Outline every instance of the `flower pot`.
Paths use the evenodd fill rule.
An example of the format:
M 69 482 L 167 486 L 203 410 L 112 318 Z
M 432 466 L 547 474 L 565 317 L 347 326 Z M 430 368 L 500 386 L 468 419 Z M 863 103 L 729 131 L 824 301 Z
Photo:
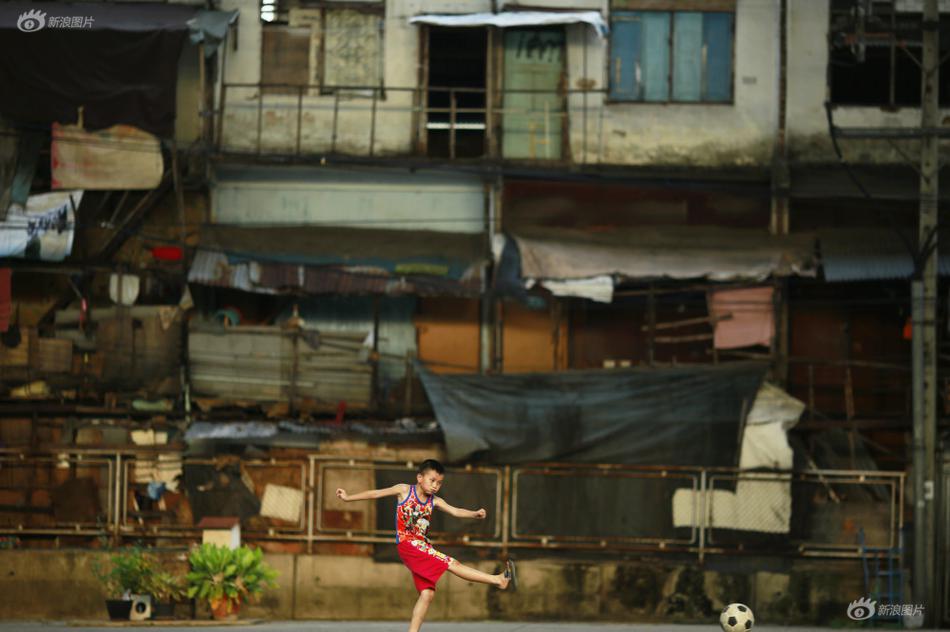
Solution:
M 175 613 L 175 602 L 153 602 L 152 609 L 152 619 L 174 619 Z
M 225 598 L 210 604 L 213 616 L 215 620 L 228 620 L 230 621 L 237 620 L 240 607 L 240 600 Z
M 106 605 L 110 620 L 130 620 L 130 616 L 132 607 L 132 600 L 110 600 L 106 600 Z

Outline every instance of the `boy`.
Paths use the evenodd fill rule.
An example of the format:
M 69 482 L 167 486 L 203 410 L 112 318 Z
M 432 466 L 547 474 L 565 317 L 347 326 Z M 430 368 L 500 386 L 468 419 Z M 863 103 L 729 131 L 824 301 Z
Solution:
M 409 632 L 418 632 L 434 596 L 436 584 L 446 570 L 465 580 L 493 585 L 503 590 L 507 589 L 511 581 L 513 589 L 517 587 L 514 564 L 510 559 L 503 574 L 491 575 L 467 566 L 433 548 L 427 536 L 433 508 L 437 508 L 457 518 L 485 519 L 487 514 L 485 508 L 475 511 L 453 507 L 435 495 L 441 487 L 444 479 L 444 468 L 438 461 L 429 459 L 422 462 L 417 472 L 415 485 L 398 484 L 389 488 L 365 491 L 351 496 L 343 489 L 336 489 L 336 496 L 346 502 L 397 496 L 398 502 L 396 509 L 397 550 L 402 560 L 412 574 L 419 597 L 413 610 Z

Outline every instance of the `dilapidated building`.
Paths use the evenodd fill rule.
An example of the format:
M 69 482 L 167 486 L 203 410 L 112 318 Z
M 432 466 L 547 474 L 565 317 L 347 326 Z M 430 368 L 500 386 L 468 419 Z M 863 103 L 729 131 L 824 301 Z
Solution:
M 246 537 L 292 553 L 366 553 L 389 532 L 388 514 L 344 510 L 328 491 L 341 482 L 370 486 L 404 477 L 404 463 L 434 453 L 464 466 L 472 501 L 495 506 L 497 518 L 470 534 L 442 524 L 447 542 L 484 549 L 648 551 L 714 555 L 750 550 L 793 557 L 861 557 L 858 535 L 888 559 L 901 557 L 911 412 L 910 279 L 917 269 L 918 138 L 854 131 L 911 129 L 920 122 L 921 3 L 910 0 L 223 0 L 158 4 L 100 3 L 73 17 L 65 6 L 36 2 L 44 17 L 0 6 L 0 199 L 7 240 L 0 280 L 0 459 L 0 532 L 25 539 L 112 537 L 186 542 L 203 516 L 238 515 Z M 579 498 L 581 516 L 621 495 L 633 500 L 599 531 L 572 518 L 578 507 L 539 514 L 565 492 Z M 90 53 L 59 69 L 44 51 L 65 41 Z M 144 31 L 126 66 L 103 71 L 102 62 Z M 950 82 L 940 81 L 941 117 L 950 116 Z M 644 502 L 666 508 L 645 518 Z

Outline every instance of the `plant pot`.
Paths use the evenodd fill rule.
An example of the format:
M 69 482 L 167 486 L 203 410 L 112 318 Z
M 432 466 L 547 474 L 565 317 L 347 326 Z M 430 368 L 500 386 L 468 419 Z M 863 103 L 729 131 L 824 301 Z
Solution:
M 130 616 L 132 607 L 132 600 L 110 600 L 106 600 L 106 605 L 110 620 L 130 620 Z
M 226 598 L 210 604 L 213 616 L 215 620 L 225 620 L 230 621 L 237 620 L 241 603 L 239 599 L 228 599 Z
M 174 619 L 175 613 L 175 602 L 153 602 L 152 609 L 152 619 Z

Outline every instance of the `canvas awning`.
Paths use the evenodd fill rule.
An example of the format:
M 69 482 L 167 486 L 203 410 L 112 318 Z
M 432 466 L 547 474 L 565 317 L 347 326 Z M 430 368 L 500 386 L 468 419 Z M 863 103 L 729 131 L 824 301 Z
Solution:
M 517 11 L 498 13 L 477 13 L 453 15 L 433 14 L 425 14 L 410 18 L 410 24 L 426 24 L 447 27 L 468 27 L 491 26 L 506 28 L 584 23 L 590 25 L 601 37 L 605 37 L 609 30 L 607 23 L 601 14 L 596 11 L 559 12 L 555 11 Z
M 520 257 L 521 279 L 587 279 L 603 275 L 615 275 L 633 279 L 665 278 L 682 279 L 704 278 L 717 281 L 748 280 L 761 280 L 773 275 L 815 276 L 814 236 L 810 235 L 771 236 L 765 230 L 729 229 L 701 226 L 664 226 L 627 228 L 598 233 L 564 229 L 540 228 L 520 229 L 513 237 L 517 244 Z
M 225 253 L 230 261 L 252 260 L 263 262 L 309 265 L 341 265 L 379 270 L 394 274 L 435 276 L 458 280 L 478 275 L 485 257 L 483 253 L 483 238 L 476 234 L 333 227 L 327 226 L 257 226 L 209 225 L 202 228 L 200 235 L 201 248 Z
M 275 226 L 259 227 L 224 225 L 208 225 L 201 229 L 199 246 L 189 273 L 189 282 L 270 294 L 294 288 L 313 294 L 323 293 L 454 296 L 479 295 L 485 261 L 481 236 L 476 234 L 328 227 Z

